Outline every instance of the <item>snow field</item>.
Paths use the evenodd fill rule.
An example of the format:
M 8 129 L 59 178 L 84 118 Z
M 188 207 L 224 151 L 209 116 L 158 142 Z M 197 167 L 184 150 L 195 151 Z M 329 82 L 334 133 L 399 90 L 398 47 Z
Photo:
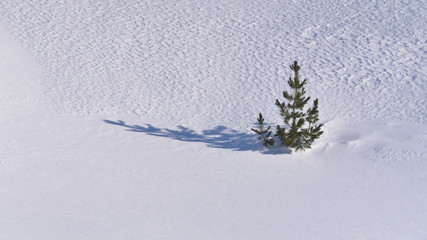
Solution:
M 148 2 L 132 1 L 87 1 L 83 2 L 67 1 L 61 4 L 36 1 L 3 1 L 1 10 L 3 23 L 22 44 L 51 75 L 43 80 L 47 88 L 44 99 L 50 107 L 61 114 L 85 115 L 92 114 L 129 114 L 165 124 L 176 123 L 199 129 L 224 125 L 241 130 L 248 130 L 248 120 L 254 118 L 259 111 L 264 111 L 267 118 L 275 116 L 274 101 L 285 87 L 290 73 L 288 65 L 296 59 L 302 64 L 301 75 L 309 79 L 308 90 L 310 95 L 320 98 L 320 106 L 323 119 L 343 118 L 349 120 L 378 119 L 393 119 L 425 123 L 427 109 L 425 98 L 413 98 L 425 95 L 426 89 L 425 73 L 426 25 L 422 1 L 407 3 L 400 1 L 315 1 L 302 1 L 298 3 L 275 1 L 267 3 L 259 1 L 239 2 L 204 2 L 186 1 L 178 3 L 163 1 Z
M 334 239 L 426 239 L 427 193 L 426 25 L 424 1 L 340 1 L 330 0 L 308 1 L 165 1 L 16 1 L 0 1 L 0 161 L 0 239 Z M 325 132 L 310 151 L 290 154 L 284 149 L 263 150 L 250 130 L 260 110 L 271 124 L 281 123 L 274 103 L 286 86 L 286 81 L 291 75 L 288 66 L 295 59 L 302 65 L 301 76 L 308 79 L 307 94 L 319 100 L 320 116 Z

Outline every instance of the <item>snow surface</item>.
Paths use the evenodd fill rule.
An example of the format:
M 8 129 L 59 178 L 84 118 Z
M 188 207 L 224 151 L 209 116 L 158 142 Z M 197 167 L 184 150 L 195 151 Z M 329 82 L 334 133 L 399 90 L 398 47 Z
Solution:
M 427 239 L 427 18 L 425 1 L 369 0 L 233 1 L 135 1 L 94 1 L 1 0 L 0 8 L 0 239 L 276 239 L 403 239 Z M 260 110 L 271 124 L 281 123 L 274 102 L 282 93 L 291 74 L 288 65 L 297 59 L 301 66 L 301 76 L 308 79 L 307 94 L 319 100 L 320 116 L 325 132 L 309 151 L 294 153 L 282 148 L 265 151 L 250 130 Z

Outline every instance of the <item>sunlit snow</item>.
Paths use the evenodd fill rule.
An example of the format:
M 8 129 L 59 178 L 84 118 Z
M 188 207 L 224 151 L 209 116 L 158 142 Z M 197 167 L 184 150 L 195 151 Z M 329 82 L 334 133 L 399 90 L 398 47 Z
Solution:
M 0 240 L 115 239 L 262 239 L 389 240 L 426 239 L 427 233 L 427 19 L 425 2 L 396 0 L 358 1 L 319 0 L 175 1 L 104 1 L 96 0 L 78 1 L 2 0 L 0 4 Z M 301 65 L 300 76 L 307 79 L 307 95 L 319 99 L 320 122 L 324 123 L 324 133 L 307 152 L 292 152 L 282 147 L 264 149 L 251 130 L 260 111 L 270 125 L 283 124 L 274 102 L 287 88 L 286 80 L 293 75 L 288 66 L 295 60 Z

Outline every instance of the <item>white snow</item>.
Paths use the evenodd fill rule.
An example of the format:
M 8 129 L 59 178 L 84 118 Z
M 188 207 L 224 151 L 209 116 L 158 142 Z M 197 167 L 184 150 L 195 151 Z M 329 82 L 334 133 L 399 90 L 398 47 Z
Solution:
M 427 233 L 427 16 L 424 1 L 369 0 L 231 1 L 135 1 L 78 1 L 2 0 L 0 4 L 0 240 L 97 239 L 348 239 L 426 239 Z M 273 101 L 281 96 L 291 72 L 288 66 L 295 60 L 302 66 L 300 75 L 308 80 L 307 94 L 319 100 L 320 116 L 325 132 L 309 151 L 292 153 L 282 148 L 264 150 L 251 131 L 259 112 L 273 125 L 282 123 Z

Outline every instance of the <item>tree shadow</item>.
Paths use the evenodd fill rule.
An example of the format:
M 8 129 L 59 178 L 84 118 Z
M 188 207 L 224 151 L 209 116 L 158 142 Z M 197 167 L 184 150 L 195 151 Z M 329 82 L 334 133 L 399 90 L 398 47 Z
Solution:
M 236 131 L 237 130 L 230 129 L 224 126 L 218 126 L 212 129 L 204 130 L 200 133 L 182 126 L 177 126 L 177 129 L 159 128 L 155 127 L 150 124 L 145 124 L 144 126 L 136 125 L 129 125 L 120 120 L 116 121 L 107 120 L 103 120 L 105 123 L 120 126 L 126 128 L 125 130 L 133 132 L 142 133 L 153 136 L 168 138 L 180 141 L 191 142 L 198 142 L 205 143 L 208 147 L 213 148 L 229 149 L 233 151 L 259 151 L 264 154 L 276 155 L 277 154 L 288 154 L 292 151 L 285 147 L 275 147 L 267 149 L 262 146 L 255 134 L 249 134 Z

